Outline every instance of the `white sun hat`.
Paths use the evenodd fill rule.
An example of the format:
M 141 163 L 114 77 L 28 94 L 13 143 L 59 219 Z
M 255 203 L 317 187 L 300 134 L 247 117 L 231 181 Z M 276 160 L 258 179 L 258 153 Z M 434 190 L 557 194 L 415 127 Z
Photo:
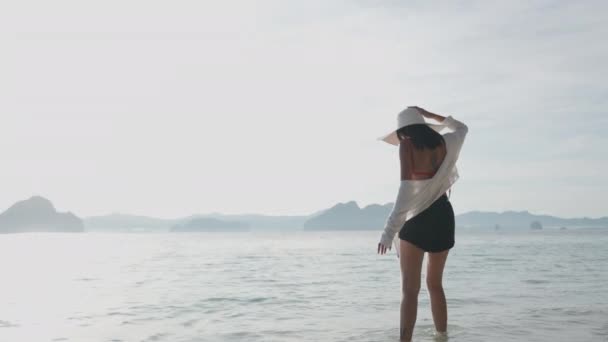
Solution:
M 400 141 L 397 135 L 397 130 L 403 127 L 411 125 L 420 124 L 425 124 L 427 125 L 439 133 L 445 126 L 437 121 L 433 119 L 428 118 L 422 115 L 419 110 L 415 107 L 410 106 L 400 112 L 397 116 L 397 128 L 388 134 L 377 139 L 386 142 L 393 145 L 399 145 Z

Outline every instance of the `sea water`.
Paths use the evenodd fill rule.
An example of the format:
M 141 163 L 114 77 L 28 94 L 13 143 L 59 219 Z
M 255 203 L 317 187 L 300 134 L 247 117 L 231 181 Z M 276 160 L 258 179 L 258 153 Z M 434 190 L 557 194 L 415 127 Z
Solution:
M 375 254 L 380 231 L 360 232 L 290 232 L 109 234 L 97 233 L 71 234 L 24 234 L 0 235 L 0 342 L 72 341 L 354 341 L 397 341 L 399 328 L 400 280 L 398 261 L 394 253 L 382 256 Z M 450 252 L 444 275 L 444 284 L 449 310 L 448 341 L 608 341 L 608 230 L 586 231 L 544 231 L 509 232 L 492 230 L 487 232 L 457 232 L 455 248 Z M 423 280 L 413 341 L 434 341 L 434 330 L 428 297 Z

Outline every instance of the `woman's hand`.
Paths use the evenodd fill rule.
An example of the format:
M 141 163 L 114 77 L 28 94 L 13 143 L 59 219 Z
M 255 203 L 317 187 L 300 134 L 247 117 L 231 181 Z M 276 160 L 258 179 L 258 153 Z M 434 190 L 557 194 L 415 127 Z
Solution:
M 437 121 L 441 122 L 446 118 L 443 116 L 438 114 L 432 113 L 428 111 L 423 108 L 416 106 L 411 106 L 411 107 L 416 109 L 422 115 L 428 118 L 431 118 L 437 120 Z
M 420 114 L 424 116 L 428 116 L 429 113 L 430 115 L 430 112 L 429 112 L 423 108 L 418 106 L 411 106 L 411 108 L 413 108 L 417 110 Z
M 381 255 L 388 253 L 386 252 L 391 249 L 390 245 L 389 247 L 384 246 L 382 243 L 378 243 L 378 254 L 382 254 Z

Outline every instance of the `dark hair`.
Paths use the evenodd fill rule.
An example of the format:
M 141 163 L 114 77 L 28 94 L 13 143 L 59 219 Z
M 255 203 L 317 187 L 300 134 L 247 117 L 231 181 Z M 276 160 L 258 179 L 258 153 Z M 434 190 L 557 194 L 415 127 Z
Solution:
M 436 148 L 442 145 L 444 142 L 443 136 L 425 124 L 415 124 L 413 125 L 409 125 L 401 128 L 396 132 L 398 137 L 400 141 L 408 137 L 416 149 L 421 149 L 426 149 L 424 148 L 432 149 Z

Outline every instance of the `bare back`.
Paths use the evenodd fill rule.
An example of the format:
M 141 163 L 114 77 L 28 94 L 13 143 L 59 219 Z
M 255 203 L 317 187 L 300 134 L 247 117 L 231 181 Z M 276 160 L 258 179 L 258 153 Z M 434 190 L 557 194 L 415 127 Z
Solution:
M 422 180 L 432 178 L 441 165 L 446 155 L 446 150 L 445 143 L 434 149 L 417 149 L 408 138 L 401 140 L 400 147 L 401 175 L 401 180 Z

